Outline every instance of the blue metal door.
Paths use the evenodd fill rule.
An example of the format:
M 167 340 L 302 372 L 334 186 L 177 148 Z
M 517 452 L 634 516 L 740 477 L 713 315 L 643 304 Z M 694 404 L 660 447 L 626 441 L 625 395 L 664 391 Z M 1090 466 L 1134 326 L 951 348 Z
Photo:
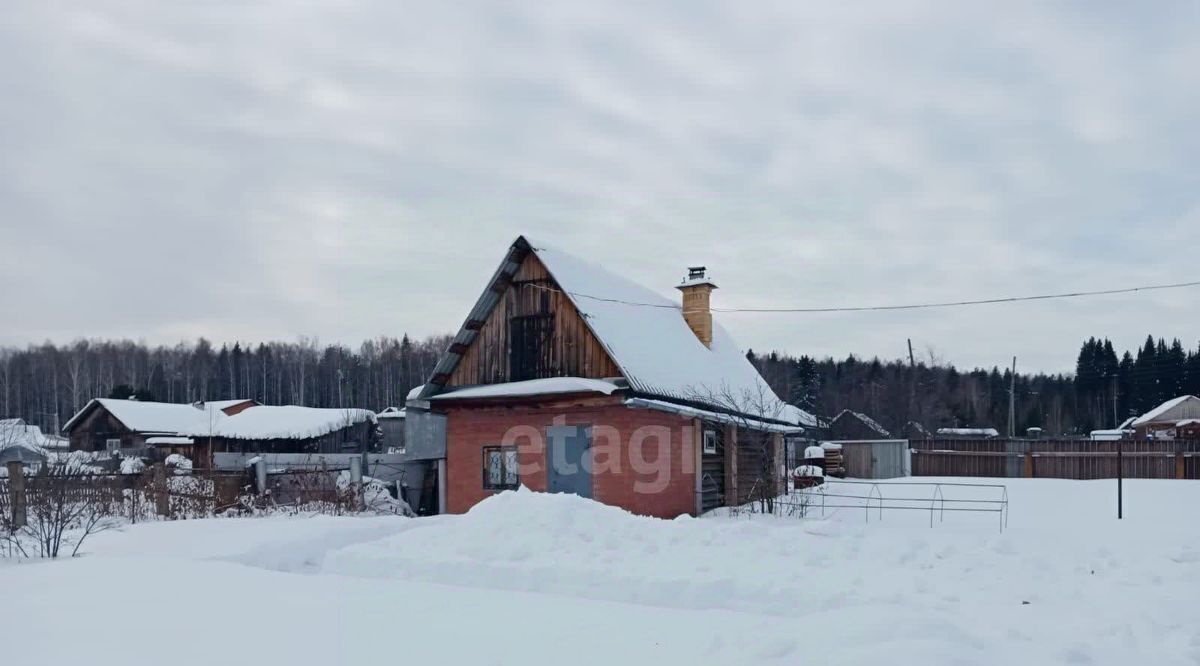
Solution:
M 587 498 L 593 498 L 591 455 L 592 432 L 590 426 L 554 426 L 547 428 L 548 491 L 552 493 L 568 493 Z

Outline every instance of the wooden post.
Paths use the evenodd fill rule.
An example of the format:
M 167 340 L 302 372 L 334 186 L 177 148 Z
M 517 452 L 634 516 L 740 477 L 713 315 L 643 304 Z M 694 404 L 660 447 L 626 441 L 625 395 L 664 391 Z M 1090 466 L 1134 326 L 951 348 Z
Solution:
M 731 424 L 726 426 L 725 437 L 725 466 L 726 478 L 725 489 L 727 506 L 738 506 L 738 477 L 737 464 L 738 460 L 737 451 L 737 427 Z
M 1034 478 L 1034 460 L 1032 451 L 1027 450 L 1024 455 L 1024 478 Z
M 350 458 L 350 485 L 354 500 L 354 511 L 363 511 L 365 504 L 363 480 L 361 458 Z
M 156 514 L 160 516 L 168 516 L 170 512 L 169 507 L 169 497 L 165 466 L 161 463 L 157 463 L 153 465 L 153 482 L 155 489 L 155 504 Z
M 1175 478 L 1181 480 L 1186 478 L 1186 471 L 1185 458 L 1183 454 L 1183 447 L 1182 443 L 1178 442 L 1175 445 L 1176 449 L 1175 460 Z
M 27 523 L 27 502 L 24 471 L 22 462 L 17 461 L 9 461 L 6 466 L 8 472 L 12 527 L 24 527 Z

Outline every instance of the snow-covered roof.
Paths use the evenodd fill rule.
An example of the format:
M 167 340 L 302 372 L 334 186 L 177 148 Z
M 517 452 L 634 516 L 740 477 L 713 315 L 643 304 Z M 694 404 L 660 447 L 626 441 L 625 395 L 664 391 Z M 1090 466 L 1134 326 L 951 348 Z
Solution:
M 202 404 L 207 408 L 222 410 L 249 402 L 256 402 L 248 399 L 237 399 L 234 400 L 204 401 Z
M 255 406 L 231 416 L 225 416 L 218 424 L 216 436 L 237 439 L 309 439 L 323 436 L 331 432 L 368 421 L 374 423 L 377 418 L 372 411 L 364 409 L 316 408 L 297 406 Z
M 15 447 L 23 448 L 44 457 L 46 453 L 45 448 L 47 444 L 53 444 L 52 440 L 40 430 L 39 426 L 26 424 L 22 419 L 16 418 L 0 420 L 0 450 Z
M 222 437 L 236 439 L 305 439 L 319 437 L 339 429 L 367 421 L 375 422 L 376 418 L 372 411 L 361 409 L 316 408 L 296 406 L 268 406 L 256 405 L 230 416 L 222 411 L 231 401 L 219 401 L 195 404 L 162 403 L 112 399 L 94 399 L 63 427 L 67 431 L 94 406 L 103 407 L 130 430 L 141 433 L 175 437 Z M 247 401 L 239 400 L 231 404 L 240 404 Z
M 1124 438 L 1130 431 L 1119 429 L 1099 429 L 1090 431 L 1089 436 L 1094 441 L 1116 441 Z
M 701 343 L 682 316 L 681 302 L 663 296 L 628 279 L 544 243 L 521 237 L 513 244 L 513 250 L 529 247 L 582 316 L 586 324 L 619 368 L 632 390 L 647 395 L 725 407 L 727 402 L 768 403 L 762 411 L 799 425 L 816 426 L 818 419 L 798 408 L 784 409 L 783 404 L 720 323 L 714 320 L 711 348 Z M 436 390 L 427 387 L 422 395 L 429 396 Z M 477 309 L 486 304 L 486 294 Z
M 939 428 L 936 434 L 943 435 L 968 436 L 996 437 L 1000 434 L 996 429 L 992 428 Z
M 379 419 L 404 419 L 406 416 L 406 409 L 398 407 L 392 406 L 386 408 L 375 415 Z
M 620 387 L 610 381 L 575 377 L 555 377 L 487 385 L 483 385 L 449 391 L 432 397 L 431 400 L 450 400 L 524 396 L 554 394 L 581 393 L 598 393 L 609 395 Z
M 699 409 L 661 400 L 641 398 L 630 398 L 623 403 L 627 406 L 638 408 L 650 409 L 672 413 L 687 417 L 698 418 L 747 427 L 756 430 L 789 434 L 802 432 L 804 428 L 793 426 L 787 426 L 749 418 L 739 418 L 726 413 Z
M 176 436 L 156 436 L 145 439 L 147 445 L 155 446 L 156 445 L 187 445 L 194 444 L 194 439 L 190 437 Z
M 1134 420 L 1132 426 L 1138 426 L 1152 422 L 1180 420 L 1186 418 L 1193 418 L 1200 417 L 1200 398 L 1190 395 L 1183 395 L 1165 402 Z
M 892 436 L 883 426 L 873 419 L 865 414 L 847 409 L 838 414 L 833 420 L 834 422 L 845 416 L 859 420 L 870 429 L 879 434 L 886 437 Z
M 152 433 L 173 434 L 181 432 L 202 432 L 208 434 L 210 423 L 214 425 L 217 420 L 226 416 L 214 402 L 201 405 L 174 403 L 150 402 L 122 399 L 98 398 L 91 401 L 62 427 L 64 431 L 69 430 L 96 406 L 101 406 L 128 429 L 139 433 Z

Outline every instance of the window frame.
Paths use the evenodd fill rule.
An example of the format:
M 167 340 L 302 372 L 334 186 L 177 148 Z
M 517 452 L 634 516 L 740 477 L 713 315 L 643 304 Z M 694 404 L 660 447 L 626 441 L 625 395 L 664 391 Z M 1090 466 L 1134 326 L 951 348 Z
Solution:
M 485 491 L 493 491 L 498 492 L 518 489 L 520 485 L 519 461 L 517 457 L 518 448 L 513 446 L 489 445 L 482 448 L 482 486 Z M 516 469 L 511 469 L 512 483 L 501 482 L 500 484 L 492 484 L 489 477 L 489 461 L 491 454 L 499 454 L 501 458 L 501 474 L 507 480 L 510 470 L 508 464 L 510 453 Z
M 706 455 L 714 455 L 718 453 L 718 439 L 716 429 L 705 429 L 703 432 L 702 452 Z
M 122 448 L 122 440 L 119 438 L 105 438 L 105 452 L 112 453 L 118 451 Z M 113 445 L 115 441 L 116 446 Z

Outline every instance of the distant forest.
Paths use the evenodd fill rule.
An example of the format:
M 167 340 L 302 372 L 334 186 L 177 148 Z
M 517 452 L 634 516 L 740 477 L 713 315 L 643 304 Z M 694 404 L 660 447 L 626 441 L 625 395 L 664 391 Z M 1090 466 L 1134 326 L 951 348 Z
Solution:
M 48 343 L 23 349 L 0 348 L 0 417 L 19 417 L 50 430 L 61 424 L 93 397 L 126 397 L 173 402 L 251 397 L 264 403 L 378 409 L 403 403 L 408 390 L 424 382 L 451 337 L 442 335 L 415 341 L 407 337 L 370 339 L 354 350 L 342 345 L 321 345 L 315 340 L 214 346 L 209 340 L 154 347 L 129 341 L 80 341 L 61 346 Z M 750 351 L 747 355 L 782 398 L 820 416 L 831 417 L 846 408 L 866 413 L 900 436 L 910 420 L 932 429 L 950 426 L 1007 428 L 1010 370 L 996 368 L 961 371 L 935 358 L 918 359 L 914 367 L 908 360 L 815 359 L 778 352 L 759 354 Z M 1185 349 L 1182 343 L 1149 337 L 1140 349 L 1118 354 L 1109 340 L 1093 338 L 1082 344 L 1074 375 L 1016 374 L 1016 422 L 1018 433 L 1037 425 L 1051 434 L 1076 434 L 1107 427 L 1183 393 L 1200 394 L 1200 348 Z
M 897 435 L 904 434 L 907 422 L 914 421 L 931 430 L 942 427 L 993 427 L 1006 435 L 1012 370 L 996 368 L 962 371 L 938 361 L 882 360 L 862 360 L 852 356 L 842 360 L 795 357 L 776 352 L 759 356 L 751 351 L 748 356 L 782 398 L 815 414 L 832 417 L 846 408 L 867 414 Z M 1139 415 L 1169 399 L 1184 394 L 1200 394 L 1200 348 L 1186 350 L 1178 339 L 1169 343 L 1151 336 L 1139 350 L 1118 354 L 1109 340 L 1092 338 L 1082 344 L 1074 374 L 1017 374 L 1015 384 L 1015 422 L 1018 435 L 1031 427 L 1042 427 L 1047 434 L 1062 435 L 1083 434 L 1095 429 L 1112 428 L 1132 415 Z

